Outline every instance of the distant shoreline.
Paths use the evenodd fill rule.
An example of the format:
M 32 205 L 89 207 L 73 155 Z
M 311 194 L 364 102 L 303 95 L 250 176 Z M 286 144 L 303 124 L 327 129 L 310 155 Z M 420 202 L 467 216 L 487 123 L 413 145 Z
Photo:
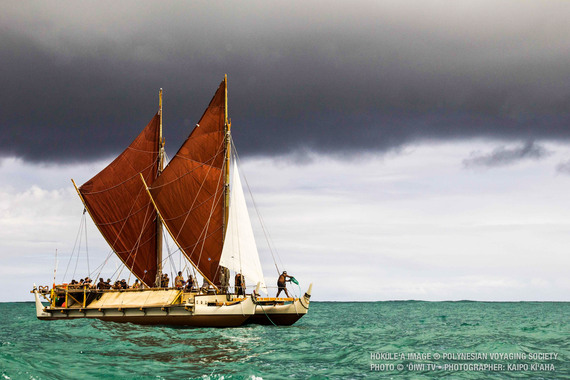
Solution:
M 413 302 L 436 303 L 570 303 L 570 301 L 559 301 L 555 300 L 551 301 L 509 301 L 495 301 L 463 300 L 444 300 L 440 301 L 420 300 L 393 300 L 371 301 L 356 301 L 336 300 L 318 301 L 312 300 L 311 303 L 404 303 Z M 11 303 L 29 303 L 33 305 L 34 301 L 0 301 L 0 304 Z

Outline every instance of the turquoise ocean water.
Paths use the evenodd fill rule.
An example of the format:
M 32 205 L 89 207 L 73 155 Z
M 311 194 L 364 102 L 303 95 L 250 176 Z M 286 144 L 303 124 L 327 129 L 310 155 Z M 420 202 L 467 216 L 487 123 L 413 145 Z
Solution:
M 396 301 L 392 302 L 346 303 L 312 302 L 309 314 L 290 327 L 261 326 L 256 325 L 223 329 L 154 327 L 112 323 L 95 320 L 57 321 L 37 321 L 33 303 L 0 303 L 0 369 L 1 379 L 232 379 L 327 378 L 405 378 L 409 379 L 462 378 L 470 379 L 501 378 L 570 379 L 570 303 L 537 303 L 435 302 Z

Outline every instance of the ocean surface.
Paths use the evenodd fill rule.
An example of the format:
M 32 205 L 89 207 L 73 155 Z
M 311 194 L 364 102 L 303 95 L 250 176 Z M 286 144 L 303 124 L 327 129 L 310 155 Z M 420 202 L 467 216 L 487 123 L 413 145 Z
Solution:
M 570 303 L 527 302 L 518 303 L 393 301 L 389 302 L 339 303 L 313 302 L 308 314 L 292 326 L 282 327 L 253 325 L 236 328 L 181 328 L 140 326 L 91 320 L 49 321 L 36 320 L 34 303 L 0 303 L 0 379 L 211 379 L 348 378 L 464 379 L 503 378 L 570 379 Z

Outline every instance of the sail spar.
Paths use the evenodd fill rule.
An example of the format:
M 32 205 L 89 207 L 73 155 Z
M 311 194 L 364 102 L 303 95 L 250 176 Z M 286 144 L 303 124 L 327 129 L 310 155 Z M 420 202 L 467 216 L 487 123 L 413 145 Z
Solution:
M 157 270 L 156 245 L 157 214 L 147 193 L 140 179 L 140 173 L 150 185 L 156 179 L 158 168 L 160 117 L 157 113 L 135 140 L 110 164 L 95 176 L 81 186 L 78 190 L 94 222 L 110 246 L 127 267 L 144 283 L 150 286 L 154 284 Z
M 193 262 L 203 275 L 215 284 L 219 284 L 218 266 L 223 245 L 224 193 L 225 124 L 225 80 L 221 84 L 199 122 L 176 154 L 153 184 L 149 186 L 149 190 L 163 221 L 173 238 L 178 244 L 187 258 Z

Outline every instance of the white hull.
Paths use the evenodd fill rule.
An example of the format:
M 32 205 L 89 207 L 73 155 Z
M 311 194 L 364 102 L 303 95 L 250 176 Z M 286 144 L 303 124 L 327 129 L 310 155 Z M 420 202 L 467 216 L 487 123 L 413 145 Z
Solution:
M 310 302 L 310 298 L 312 290 L 312 284 L 310 284 L 309 288 L 302 298 L 258 298 L 254 299 L 255 307 L 255 315 L 249 318 L 248 323 L 251 323 L 267 325 L 292 325 L 299 319 L 305 315 L 308 311 Z
M 107 321 L 154 325 L 170 325 L 212 327 L 233 327 L 248 323 L 283 325 L 291 325 L 307 313 L 309 307 L 312 284 L 302 298 L 260 298 L 249 295 L 241 298 L 231 295 L 203 294 L 172 289 L 155 289 L 114 291 L 78 290 L 59 290 L 61 301 L 65 296 L 65 302 L 60 306 L 56 306 L 53 291 L 50 297 L 34 288 L 37 318 L 41 320 L 65 320 L 81 318 L 92 318 Z M 51 304 L 45 307 L 40 300 L 40 294 Z
M 239 326 L 255 313 L 255 305 L 250 297 L 228 299 L 227 295 L 217 295 L 186 293 L 173 289 L 166 290 L 154 290 L 87 292 L 83 294 L 99 297 L 88 304 L 83 304 L 79 302 L 70 302 L 69 307 L 61 306 L 43 306 L 40 300 L 40 295 L 38 291 L 34 290 L 36 301 L 36 311 L 38 319 L 45 320 L 61 320 L 81 318 L 94 318 L 106 321 L 121 322 L 127 322 L 139 324 L 214 327 L 228 327 Z

